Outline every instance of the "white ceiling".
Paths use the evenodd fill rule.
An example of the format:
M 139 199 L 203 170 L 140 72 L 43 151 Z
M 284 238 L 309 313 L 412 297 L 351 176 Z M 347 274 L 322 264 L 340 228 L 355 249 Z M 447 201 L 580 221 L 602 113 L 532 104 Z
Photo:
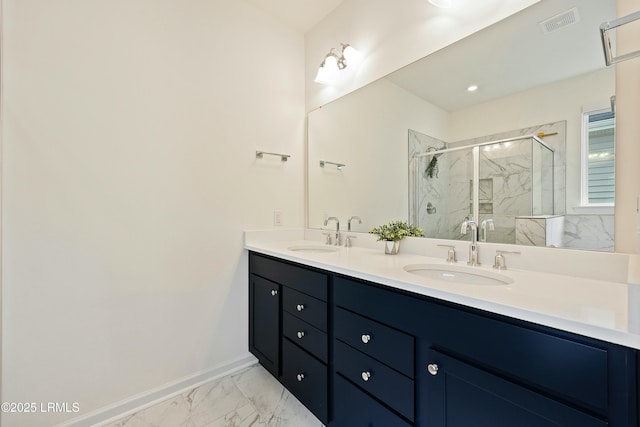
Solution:
M 290 27 L 303 33 L 305 33 L 314 26 L 345 0 L 244 0 L 249 3 L 269 13 Z
M 600 23 L 616 18 L 615 0 L 545 0 L 523 11 L 400 70 L 390 75 L 389 79 L 427 101 L 448 111 L 453 111 L 510 94 L 604 68 L 604 57 L 599 32 Z M 577 6 L 581 21 L 551 33 L 543 34 L 537 23 Z M 472 84 L 480 86 L 476 93 L 470 93 L 465 89 Z

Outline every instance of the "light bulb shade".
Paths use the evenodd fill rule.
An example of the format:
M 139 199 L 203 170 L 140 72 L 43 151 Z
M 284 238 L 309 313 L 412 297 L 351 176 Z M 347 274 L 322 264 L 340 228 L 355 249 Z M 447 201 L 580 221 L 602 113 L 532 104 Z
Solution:
M 330 83 L 335 80 L 339 72 L 338 63 L 336 58 L 332 55 L 328 55 L 323 62 L 319 68 L 316 76 L 314 80 L 316 83 L 326 84 Z
M 331 81 L 331 76 L 327 69 L 325 67 L 321 66 L 320 66 L 314 80 L 316 83 L 325 84 L 329 84 Z
M 363 57 L 362 53 L 357 50 L 348 44 L 343 47 L 343 51 L 342 53 L 346 61 L 347 68 L 353 69 L 357 67 L 362 61 Z

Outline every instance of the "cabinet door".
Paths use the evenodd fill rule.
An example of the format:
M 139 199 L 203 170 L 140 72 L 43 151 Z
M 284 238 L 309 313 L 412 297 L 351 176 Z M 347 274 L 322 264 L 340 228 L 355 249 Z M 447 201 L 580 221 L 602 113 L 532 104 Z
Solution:
M 607 422 L 496 376 L 490 373 L 433 350 L 431 350 L 423 367 L 426 391 L 424 402 L 429 426 L 445 427 L 560 427 L 601 427 L 608 426 Z
M 276 377 L 280 376 L 280 304 L 281 286 L 275 283 L 251 274 L 250 279 L 249 299 L 250 303 L 249 312 L 249 344 L 250 350 L 258 359 L 262 365 Z

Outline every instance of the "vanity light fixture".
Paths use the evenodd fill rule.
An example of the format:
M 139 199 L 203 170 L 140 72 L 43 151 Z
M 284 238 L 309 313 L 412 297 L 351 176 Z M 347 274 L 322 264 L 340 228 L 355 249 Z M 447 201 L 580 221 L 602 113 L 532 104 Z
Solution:
M 453 4 L 453 0 L 428 0 L 429 2 L 430 3 L 435 6 L 441 8 L 451 8 Z
M 472 92 L 474 92 L 478 90 L 478 86 L 476 85 L 471 85 L 467 87 L 467 91 Z
M 320 167 L 324 168 L 326 164 L 327 165 L 334 165 L 336 166 L 338 170 L 342 170 L 346 165 L 341 163 L 332 162 L 328 161 L 320 160 L 319 165 L 320 163 Z
M 321 63 L 314 81 L 323 84 L 328 84 L 333 82 L 338 76 L 340 71 L 347 68 L 352 69 L 356 68 L 362 60 L 362 54 L 354 48 L 348 44 L 341 43 L 340 49 L 332 48 Z

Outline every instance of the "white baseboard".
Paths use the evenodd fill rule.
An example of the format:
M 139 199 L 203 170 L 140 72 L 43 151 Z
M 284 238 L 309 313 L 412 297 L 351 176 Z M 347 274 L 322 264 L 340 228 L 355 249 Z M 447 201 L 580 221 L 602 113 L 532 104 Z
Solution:
M 163 385 L 135 395 L 123 400 L 56 425 L 55 427 L 97 427 L 114 422 L 122 418 L 204 384 L 214 380 L 233 373 L 257 363 L 257 359 L 252 355 L 248 353 L 246 355 L 234 360 Z

